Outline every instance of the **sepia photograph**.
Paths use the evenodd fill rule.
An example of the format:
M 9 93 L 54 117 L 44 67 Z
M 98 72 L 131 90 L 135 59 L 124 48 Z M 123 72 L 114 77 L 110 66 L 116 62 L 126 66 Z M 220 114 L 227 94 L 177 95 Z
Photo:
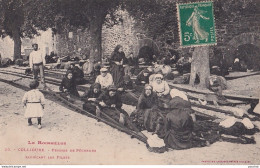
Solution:
M 0 0 L 0 166 L 6 168 L 10 165 L 29 165 L 80 165 L 243 165 L 255 168 L 260 164 L 260 0 L 91 0 Z

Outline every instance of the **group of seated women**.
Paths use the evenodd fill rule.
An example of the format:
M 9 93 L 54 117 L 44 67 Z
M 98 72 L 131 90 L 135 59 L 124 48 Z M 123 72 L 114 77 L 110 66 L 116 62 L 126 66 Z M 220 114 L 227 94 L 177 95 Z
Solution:
M 155 134 L 164 139 L 164 141 L 167 147 L 175 149 L 185 149 L 191 147 L 191 140 L 194 117 L 193 110 L 191 109 L 191 105 L 186 95 L 182 92 L 175 89 L 170 90 L 168 83 L 164 80 L 164 76 L 159 73 L 153 73 L 147 69 L 146 69 L 140 73 L 135 82 L 136 85 L 141 85 L 143 89 L 142 94 L 138 97 L 138 102 L 136 106 L 136 110 L 129 114 L 122 109 L 123 99 L 124 95 L 121 94 L 122 90 L 133 89 L 133 83 L 128 75 L 123 77 L 123 85 L 119 88 L 114 85 L 112 77 L 107 68 L 101 68 L 100 70 L 101 74 L 96 78 L 95 83 L 91 85 L 90 89 L 85 92 L 81 98 L 84 102 L 83 109 L 99 117 L 102 116 L 107 115 L 116 121 L 124 125 L 128 125 L 126 118 L 130 119 L 140 131 L 146 130 Z M 67 92 L 72 95 L 80 97 L 76 87 L 76 83 L 73 79 L 73 72 L 68 70 L 60 86 L 60 91 Z
M 131 114 L 131 117 L 134 118 L 133 120 L 141 130 L 145 129 L 146 130 L 157 134 L 161 138 L 163 138 L 165 143 L 167 147 L 175 149 L 185 149 L 191 147 L 191 140 L 193 125 L 193 121 L 195 121 L 195 116 L 193 111 L 191 108 L 191 104 L 188 99 L 184 92 L 174 89 L 171 90 L 169 99 L 164 99 L 167 101 L 163 101 L 153 90 L 153 86 L 146 84 L 143 92 L 139 98 L 136 110 Z

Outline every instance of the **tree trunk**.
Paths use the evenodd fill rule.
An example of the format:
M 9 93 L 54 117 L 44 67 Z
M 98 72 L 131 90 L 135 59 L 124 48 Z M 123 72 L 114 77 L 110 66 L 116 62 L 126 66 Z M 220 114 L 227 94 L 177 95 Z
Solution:
M 210 75 L 209 58 L 209 48 L 208 46 L 205 46 L 201 47 L 196 47 L 192 55 L 191 71 L 190 80 L 190 85 L 194 86 L 195 78 L 196 80 L 196 75 L 198 75 L 200 80 L 199 87 L 204 88 L 208 87 L 207 86 L 206 84 L 206 80 Z
M 14 47 L 14 52 L 13 59 L 16 60 L 21 58 L 21 39 L 20 34 L 18 28 L 14 28 L 13 31 L 12 35 L 13 33 Z
M 90 63 L 89 65 L 90 67 L 88 69 L 87 74 L 89 74 L 93 71 L 94 63 L 101 61 L 102 51 L 102 28 L 104 17 L 105 16 L 101 14 L 97 14 L 90 22 L 89 33 L 90 31 L 90 55 L 89 59 Z

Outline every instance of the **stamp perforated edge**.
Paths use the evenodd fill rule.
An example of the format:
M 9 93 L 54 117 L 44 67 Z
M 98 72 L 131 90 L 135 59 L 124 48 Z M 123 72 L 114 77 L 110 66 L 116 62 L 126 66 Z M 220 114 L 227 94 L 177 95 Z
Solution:
M 216 25 L 214 11 L 214 1 L 197 1 L 199 2 L 194 2 L 180 3 L 176 3 L 177 13 L 178 29 L 179 39 L 180 43 L 179 41 L 180 46 L 178 47 L 183 48 L 193 47 L 206 46 L 216 46 L 217 44 L 217 36 Z M 182 39 L 180 19 L 180 16 L 179 5 L 189 4 L 193 4 L 204 3 L 207 2 L 211 2 L 212 4 L 212 14 L 214 23 L 215 37 L 215 42 L 213 43 L 203 44 L 193 45 L 189 45 L 183 46 L 182 42 L 181 38 Z

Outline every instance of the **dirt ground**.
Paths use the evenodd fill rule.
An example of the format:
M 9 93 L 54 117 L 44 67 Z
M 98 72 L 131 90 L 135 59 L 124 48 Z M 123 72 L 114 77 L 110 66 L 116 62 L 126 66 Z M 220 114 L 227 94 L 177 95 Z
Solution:
M 111 127 L 103 123 L 87 117 L 68 109 L 49 100 L 46 100 L 45 113 L 42 122 L 42 129 L 37 128 L 36 120 L 33 120 L 34 126 L 27 126 L 27 122 L 24 116 L 24 110 L 21 101 L 25 91 L 16 88 L 1 82 L 0 83 L 0 164 L 102 164 L 159 164 L 168 165 L 185 164 L 189 165 L 206 164 L 244 164 L 248 165 L 256 164 L 260 164 L 260 134 L 255 134 L 256 144 L 247 145 L 222 142 L 217 142 L 207 147 L 199 148 L 195 148 L 184 150 L 172 150 L 162 154 L 152 153 L 147 150 L 145 144 L 136 139 L 131 139 L 130 136 Z M 37 144 L 38 141 L 51 142 L 66 142 L 66 145 Z M 9 78 L 0 73 L 0 78 Z M 257 81 L 255 75 L 251 81 Z M 239 84 L 235 82 L 236 86 Z

